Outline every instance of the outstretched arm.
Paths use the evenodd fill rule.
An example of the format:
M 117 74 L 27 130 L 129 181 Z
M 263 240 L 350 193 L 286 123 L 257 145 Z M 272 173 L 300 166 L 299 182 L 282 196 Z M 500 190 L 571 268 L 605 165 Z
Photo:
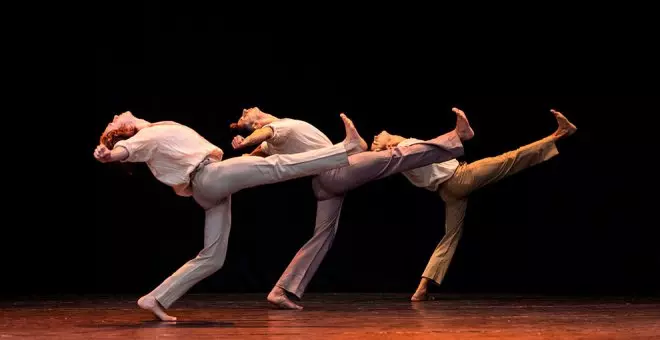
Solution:
M 235 137 L 232 142 L 232 147 L 235 149 L 239 149 L 244 147 L 262 143 L 262 142 L 267 140 L 273 137 L 274 133 L 272 128 L 267 126 L 256 130 L 246 138 L 244 138 L 240 135 Z
M 113 162 L 125 160 L 129 155 L 128 151 L 123 147 L 119 146 L 114 148 L 110 150 L 103 145 L 98 145 L 94 152 L 94 157 L 99 161 L 103 163 Z

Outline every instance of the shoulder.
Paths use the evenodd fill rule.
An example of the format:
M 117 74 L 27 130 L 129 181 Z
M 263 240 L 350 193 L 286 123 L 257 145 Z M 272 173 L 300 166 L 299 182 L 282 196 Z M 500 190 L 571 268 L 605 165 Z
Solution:
M 188 127 L 182 124 L 172 121 L 163 121 L 159 122 L 152 123 L 146 128 L 144 129 L 153 128 L 160 128 L 158 129 L 167 128 L 179 128 L 183 127 L 184 128 L 188 128 Z
M 162 122 L 152 123 L 151 125 L 143 130 L 149 130 L 153 132 L 164 131 L 173 131 L 171 130 L 184 131 L 195 132 L 195 130 L 185 125 L 176 122 L 170 121 L 164 121 Z
M 174 122 L 157 122 L 150 125 L 138 131 L 138 133 L 133 137 L 151 138 L 155 139 L 176 137 L 180 135 L 184 135 L 197 134 L 194 130 L 184 125 Z
M 310 123 L 305 121 L 301 120 L 287 118 L 282 120 L 286 120 L 286 121 L 282 123 L 284 124 L 292 129 L 304 131 L 314 131 L 320 133 L 321 131 L 316 127 Z
M 282 118 L 274 121 L 264 126 L 264 127 L 268 127 L 272 130 L 275 137 L 283 135 L 287 135 L 294 134 L 303 129 L 304 129 L 304 122 L 298 120 L 286 118 Z
M 298 120 L 287 118 L 282 118 L 274 121 L 266 125 L 266 126 L 281 127 L 293 127 L 298 126 L 305 123 L 305 122 Z

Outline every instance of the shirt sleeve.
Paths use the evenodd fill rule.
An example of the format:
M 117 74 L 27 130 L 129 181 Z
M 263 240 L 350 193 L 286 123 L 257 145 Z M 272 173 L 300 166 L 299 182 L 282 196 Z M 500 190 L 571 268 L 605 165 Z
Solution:
M 145 162 L 149 161 L 158 144 L 158 136 L 156 128 L 145 128 L 132 137 L 128 139 L 117 142 L 114 147 L 122 147 L 128 151 L 128 157 L 121 162 Z
M 268 142 L 265 141 L 260 144 L 261 148 L 261 152 L 267 155 L 271 155 L 271 153 L 269 149 Z
M 265 127 L 270 127 L 273 131 L 273 136 L 267 141 L 272 144 L 277 145 L 283 143 L 289 136 L 292 132 L 295 121 L 290 119 L 281 119 L 273 122 L 264 126 Z
M 417 139 L 413 138 L 409 138 L 402 141 L 397 145 L 400 146 L 407 146 L 419 143 L 424 141 Z

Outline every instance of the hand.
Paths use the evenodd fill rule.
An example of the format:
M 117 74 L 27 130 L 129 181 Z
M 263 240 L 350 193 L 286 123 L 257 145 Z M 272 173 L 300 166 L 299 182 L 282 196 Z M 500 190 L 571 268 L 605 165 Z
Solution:
M 244 147 L 245 145 L 243 144 L 245 139 L 242 136 L 238 135 L 234 137 L 232 141 L 232 146 L 234 149 L 238 149 Z
M 109 162 L 111 159 L 111 152 L 108 148 L 103 145 L 98 145 L 95 150 L 94 153 L 94 157 L 99 161 L 103 163 Z

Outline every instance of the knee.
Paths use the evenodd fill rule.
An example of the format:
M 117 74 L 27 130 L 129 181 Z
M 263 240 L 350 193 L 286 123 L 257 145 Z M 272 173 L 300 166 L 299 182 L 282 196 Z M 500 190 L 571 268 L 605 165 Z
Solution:
M 315 178 L 312 182 L 312 186 L 315 197 L 318 201 L 324 201 L 333 198 L 335 195 L 325 189 L 325 188 L 321 182 L 318 178 Z
M 322 189 L 320 190 L 315 192 L 315 196 L 318 201 L 324 201 L 333 198 L 335 195 L 329 192 Z
M 446 203 L 450 203 L 461 199 L 460 194 L 454 190 L 451 190 L 448 186 L 444 185 L 442 185 L 438 191 L 439 195 L 444 202 Z
M 206 271 L 208 274 L 212 274 L 216 272 L 222 268 L 224 264 L 224 259 L 221 261 L 211 261 L 207 263 L 206 267 Z
M 210 275 L 216 272 L 222 268 L 225 260 L 225 255 L 221 256 L 204 256 L 200 258 L 200 268 L 205 274 Z
M 334 239 L 338 228 L 338 224 L 336 219 L 327 219 L 329 220 L 318 221 L 314 231 L 315 237 L 325 237 L 330 239 Z M 317 236 L 319 235 L 325 235 L 323 236 Z

